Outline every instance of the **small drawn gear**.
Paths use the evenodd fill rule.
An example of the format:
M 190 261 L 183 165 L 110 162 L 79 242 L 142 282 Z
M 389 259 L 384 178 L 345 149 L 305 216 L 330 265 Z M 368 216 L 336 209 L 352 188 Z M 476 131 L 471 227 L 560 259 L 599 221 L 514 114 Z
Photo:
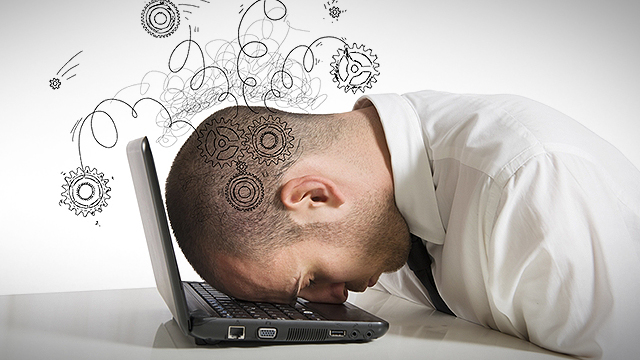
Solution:
M 233 124 L 232 119 L 225 119 L 221 117 L 219 120 L 213 118 L 204 124 L 204 128 L 198 132 L 198 149 L 200 149 L 200 155 L 204 158 L 205 162 L 211 163 L 213 167 L 218 166 L 222 168 L 226 165 L 231 166 L 234 161 L 241 157 L 244 147 L 242 139 L 245 130 L 240 129 L 237 124 Z
M 49 84 L 52 89 L 56 90 L 60 88 L 61 84 L 61 83 L 60 79 L 56 78 L 53 78 L 49 80 Z
M 107 184 L 109 179 L 105 179 L 104 174 L 87 166 L 84 169 L 79 167 L 75 170 L 70 171 L 65 177 L 65 184 L 62 185 L 63 192 L 61 194 L 63 198 L 61 202 L 69 207 L 69 211 L 74 211 L 77 216 L 82 215 L 85 217 L 89 214 L 93 216 L 97 212 L 102 212 L 102 208 L 107 206 L 106 200 L 110 198 L 109 193 L 111 189 Z
M 147 3 L 142 11 L 141 18 L 142 25 L 149 34 L 157 38 L 163 38 L 172 35 L 177 29 L 180 23 L 180 14 L 178 8 L 170 0 L 152 0 L 148 3 Z
M 365 49 L 364 45 L 357 46 L 354 42 L 353 46 L 346 46 L 342 49 L 338 49 L 338 54 L 333 56 L 334 62 L 331 63 L 332 70 L 330 72 L 333 77 L 333 81 L 337 83 L 338 88 L 343 88 L 345 92 L 351 91 L 355 94 L 357 90 L 364 92 L 366 88 L 372 88 L 372 83 L 377 82 L 376 77 L 379 75 L 377 59 L 377 55 L 372 54 L 371 49 Z
M 329 8 L 329 15 L 333 18 L 337 20 L 342 12 L 337 6 L 331 6 L 333 7 Z
M 262 116 L 258 120 L 254 120 L 252 125 L 248 125 L 248 131 L 246 138 L 248 144 L 247 149 L 255 160 L 268 166 L 272 164 L 277 164 L 291 155 L 291 150 L 294 146 L 293 142 L 294 138 L 291 134 L 292 129 L 278 117 L 275 118 L 270 115 L 266 118 Z

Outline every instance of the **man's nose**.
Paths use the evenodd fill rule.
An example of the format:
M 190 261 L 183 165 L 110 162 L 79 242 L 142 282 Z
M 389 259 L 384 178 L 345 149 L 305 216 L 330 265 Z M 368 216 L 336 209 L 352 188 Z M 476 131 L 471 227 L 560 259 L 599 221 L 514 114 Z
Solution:
M 312 302 L 335 303 L 339 304 L 344 302 L 347 300 L 348 292 L 344 283 L 319 283 L 303 289 L 299 292 L 299 296 L 307 300 Z

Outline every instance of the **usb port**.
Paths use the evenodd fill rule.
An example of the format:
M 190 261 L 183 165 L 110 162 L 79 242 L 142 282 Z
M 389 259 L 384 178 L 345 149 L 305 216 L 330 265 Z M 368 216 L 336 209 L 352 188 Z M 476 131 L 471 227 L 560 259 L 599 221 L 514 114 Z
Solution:
M 229 326 L 228 331 L 228 339 L 241 340 L 245 339 L 245 327 L 243 326 Z
M 329 335 L 332 337 L 345 337 L 346 333 L 346 331 L 344 330 L 330 330 L 330 331 Z
M 277 333 L 277 329 L 273 328 L 259 328 L 258 331 L 258 338 L 265 339 L 272 339 L 276 338 Z

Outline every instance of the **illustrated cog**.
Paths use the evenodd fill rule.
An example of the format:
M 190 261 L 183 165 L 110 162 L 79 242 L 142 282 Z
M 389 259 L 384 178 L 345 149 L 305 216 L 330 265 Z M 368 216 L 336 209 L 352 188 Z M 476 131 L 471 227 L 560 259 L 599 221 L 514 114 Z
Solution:
M 178 8 L 170 0 L 152 0 L 144 6 L 141 16 L 141 23 L 145 30 L 151 35 L 157 38 L 163 38 L 171 35 L 178 29 L 180 22 L 180 14 Z
M 75 170 L 70 171 L 65 177 L 65 184 L 62 185 L 63 192 L 61 194 L 63 198 L 61 202 L 68 206 L 70 211 L 74 211 L 77 216 L 82 215 L 85 217 L 89 214 L 93 216 L 97 212 L 102 212 L 102 208 L 107 206 L 106 200 L 110 198 L 109 193 L 111 189 L 107 184 L 109 180 L 104 178 L 104 174 L 97 171 L 97 169 L 91 169 L 87 166 L 83 168 L 79 167 Z
M 354 42 L 353 46 L 346 46 L 342 49 L 338 49 L 338 54 L 333 56 L 334 62 L 331 63 L 332 70 L 330 72 L 333 77 L 333 81 L 337 83 L 338 88 L 343 88 L 345 92 L 351 91 L 355 94 L 357 90 L 364 92 L 366 88 L 372 88 L 372 83 L 377 82 L 376 77 L 379 75 L 377 59 L 377 55 L 372 54 L 371 49 L 365 49 L 364 45 L 357 46 Z
M 259 178 L 252 174 L 242 171 L 231 178 L 225 186 L 225 196 L 229 204 L 239 211 L 251 211 L 260 205 L 264 197 L 264 187 Z
M 60 79 L 56 78 L 53 78 L 49 80 L 49 84 L 52 89 L 56 90 L 60 88 L 61 84 L 61 83 Z
M 231 166 L 233 162 L 242 156 L 242 152 L 244 148 L 243 138 L 244 131 L 230 121 L 223 118 L 218 119 L 212 119 L 204 124 L 204 128 L 198 132 L 198 144 L 197 146 L 200 151 L 200 155 L 204 158 L 205 162 L 211 163 L 213 167 L 218 166 L 222 168 L 226 165 Z
M 248 132 L 246 139 L 248 144 L 247 149 L 255 160 L 268 166 L 272 164 L 277 164 L 291 155 L 291 150 L 294 146 L 293 142 L 294 138 L 291 134 L 292 129 L 278 117 L 275 118 L 269 114 L 268 118 L 261 116 L 259 120 L 254 120 L 252 125 L 248 126 Z
M 332 18 L 337 19 L 338 19 L 340 15 L 342 12 L 337 6 L 333 6 L 329 9 L 329 13 Z

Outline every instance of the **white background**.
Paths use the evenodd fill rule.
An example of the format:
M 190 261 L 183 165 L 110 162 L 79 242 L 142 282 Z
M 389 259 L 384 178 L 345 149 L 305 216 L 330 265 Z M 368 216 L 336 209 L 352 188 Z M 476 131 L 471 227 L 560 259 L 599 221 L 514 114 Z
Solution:
M 124 152 L 127 141 L 145 135 L 153 141 L 162 133 L 154 122 L 155 112 L 140 112 L 136 119 L 125 111 L 117 112 L 118 143 L 111 149 L 100 148 L 90 136 L 82 136 L 84 164 L 97 169 L 107 177 L 111 197 L 101 212 L 83 218 L 60 204 L 64 174 L 79 167 L 77 140 L 72 142 L 71 131 L 75 122 L 89 114 L 100 101 L 112 97 L 123 88 L 140 82 L 146 73 L 153 70 L 168 72 L 168 57 L 177 44 L 190 37 L 189 25 L 199 28 L 192 39 L 203 44 L 215 39 L 233 40 L 237 37 L 238 23 L 252 1 L 192 0 L 179 2 L 200 7 L 179 6 L 181 22 L 176 32 L 165 38 L 154 38 L 142 28 L 140 15 L 147 1 L 66 0 L 62 1 L 3 1 L 0 7 L 1 120 L 2 124 L 0 194 L 0 294 L 10 294 L 155 286 Z M 335 22 L 324 8 L 328 1 L 285 1 L 289 26 L 301 30 L 282 43 L 282 52 L 327 35 L 347 38 L 347 43 L 363 44 L 378 56 L 380 74 L 368 93 L 405 92 L 427 89 L 464 93 L 514 93 L 538 100 L 571 116 L 618 147 L 636 166 L 640 168 L 640 68 L 640 1 L 516 0 L 381 1 L 340 0 L 332 4 L 344 11 Z M 347 112 L 362 92 L 344 94 L 331 80 L 330 63 L 340 44 L 325 40 L 317 55 L 320 62 L 310 74 L 320 79 L 327 99 L 314 113 Z M 174 156 L 184 138 L 172 147 L 152 146 L 162 183 Z M 67 74 L 77 74 L 54 91 L 48 84 L 61 67 L 77 52 L 82 51 L 67 67 L 80 64 Z M 191 122 L 196 125 L 222 104 L 196 115 Z M 183 276 L 190 279 L 195 276 L 181 259 Z M 114 134 L 107 125 L 101 130 L 107 139 Z

